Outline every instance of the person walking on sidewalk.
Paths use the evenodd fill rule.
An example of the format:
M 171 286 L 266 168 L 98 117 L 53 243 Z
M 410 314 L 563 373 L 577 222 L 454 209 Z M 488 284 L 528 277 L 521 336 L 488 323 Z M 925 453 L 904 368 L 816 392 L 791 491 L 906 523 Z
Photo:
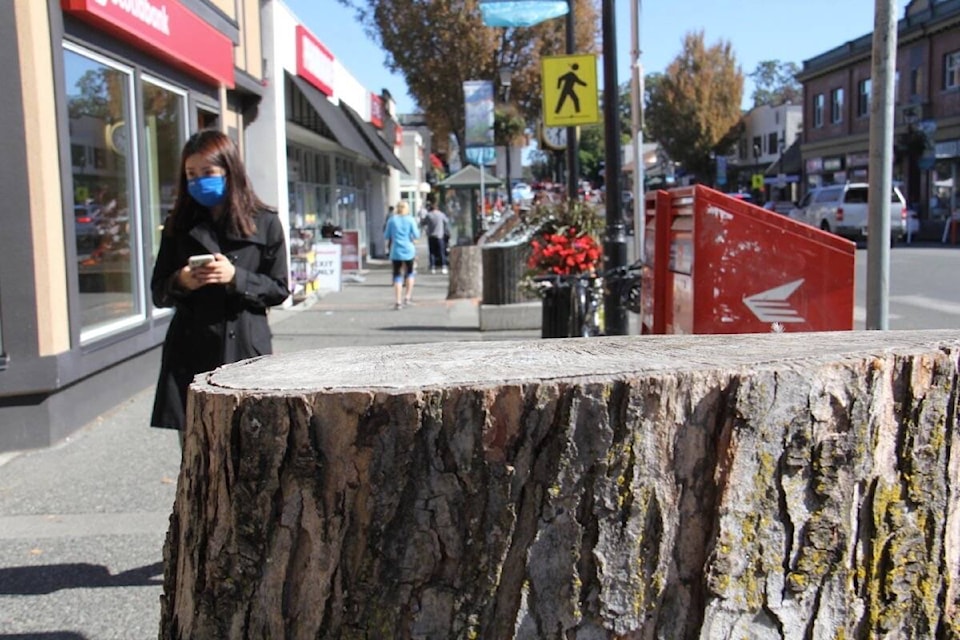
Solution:
M 400 310 L 404 304 L 412 304 L 412 296 L 415 279 L 415 264 L 416 248 L 413 241 L 420 237 L 420 231 L 417 222 L 409 213 L 409 205 L 402 200 L 396 207 L 395 213 L 388 222 L 385 232 L 385 237 L 389 250 L 389 255 L 392 263 L 395 298 L 395 309 Z
M 278 216 L 254 194 L 235 143 L 220 131 L 202 130 L 189 138 L 181 153 L 178 194 L 172 211 L 164 223 L 158 254 L 151 278 L 152 301 L 158 308 L 175 308 L 163 345 L 160 370 L 150 425 L 180 430 L 182 443 L 188 386 L 196 375 L 225 364 L 272 353 L 271 333 L 267 319 L 267 308 L 280 304 L 289 296 L 287 256 L 282 225 Z
M 430 273 L 434 275 L 439 268 L 443 274 L 448 274 L 446 248 L 446 243 L 450 235 L 449 220 L 445 213 L 438 209 L 434 201 L 429 201 L 428 210 L 422 222 L 425 228 L 428 241 L 430 268 Z

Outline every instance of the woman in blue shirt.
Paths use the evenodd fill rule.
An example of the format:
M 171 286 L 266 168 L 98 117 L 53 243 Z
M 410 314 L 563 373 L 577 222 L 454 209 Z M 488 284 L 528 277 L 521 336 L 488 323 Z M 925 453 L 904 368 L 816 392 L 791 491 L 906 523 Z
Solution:
M 401 201 L 397 206 L 395 214 L 389 218 L 385 231 L 385 236 L 393 269 L 393 279 L 395 294 L 395 309 L 399 310 L 405 305 L 410 305 L 412 301 L 412 293 L 415 279 L 414 262 L 416 254 L 416 248 L 413 241 L 420 237 L 419 225 L 409 214 L 409 208 L 406 202 Z M 405 284 L 405 298 L 403 293 Z

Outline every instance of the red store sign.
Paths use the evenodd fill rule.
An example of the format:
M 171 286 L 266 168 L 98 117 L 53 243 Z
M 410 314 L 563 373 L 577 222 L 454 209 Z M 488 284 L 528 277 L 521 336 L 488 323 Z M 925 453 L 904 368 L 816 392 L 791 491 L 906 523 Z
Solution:
M 383 127 L 383 122 L 384 106 L 382 98 L 378 95 L 371 93 L 370 96 L 371 100 L 370 105 L 371 114 L 370 121 L 375 127 L 382 129 Z
M 303 78 L 327 96 L 333 96 L 334 57 L 330 51 L 308 30 L 303 25 L 296 25 L 296 53 L 297 75 Z
M 179 0 L 60 0 L 63 10 L 174 65 L 214 83 L 234 87 L 233 43 L 229 38 L 180 4 Z

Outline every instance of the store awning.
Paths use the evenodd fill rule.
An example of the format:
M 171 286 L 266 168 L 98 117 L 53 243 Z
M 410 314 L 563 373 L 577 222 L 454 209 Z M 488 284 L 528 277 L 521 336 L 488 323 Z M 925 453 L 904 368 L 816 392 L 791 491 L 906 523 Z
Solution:
M 353 109 L 341 101 L 340 106 L 354 125 L 374 151 L 381 157 L 382 161 L 404 173 L 409 174 L 409 172 L 390 147 L 386 142 L 379 134 L 373 125 L 367 122 Z
M 383 161 L 348 118 L 343 110 L 332 103 L 318 90 L 301 78 L 291 75 L 290 77 L 296 89 L 302 93 L 304 97 L 330 131 L 336 142 L 341 146 L 361 156 L 379 164 Z

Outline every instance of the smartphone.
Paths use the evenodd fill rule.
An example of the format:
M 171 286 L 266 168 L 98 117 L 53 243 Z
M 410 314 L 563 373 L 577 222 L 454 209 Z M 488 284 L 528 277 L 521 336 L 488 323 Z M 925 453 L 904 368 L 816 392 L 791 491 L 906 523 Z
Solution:
M 189 256 L 188 263 L 190 268 L 194 269 L 202 267 L 214 261 L 214 256 L 211 254 L 200 254 L 200 255 Z

